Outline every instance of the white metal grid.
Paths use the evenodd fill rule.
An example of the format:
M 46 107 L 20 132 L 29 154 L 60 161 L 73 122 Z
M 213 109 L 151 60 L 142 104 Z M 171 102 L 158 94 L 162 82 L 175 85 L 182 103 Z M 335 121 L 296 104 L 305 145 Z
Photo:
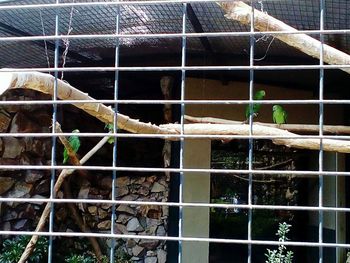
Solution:
M 59 100 L 57 96 L 57 82 L 61 72 L 114 72 L 114 98 L 109 100 L 96 100 L 95 103 L 115 104 L 114 128 L 117 132 L 118 109 L 120 105 L 163 104 L 169 103 L 180 106 L 181 110 L 180 118 L 181 132 L 171 136 L 180 140 L 179 167 L 174 168 L 144 167 L 126 167 L 117 165 L 117 141 L 113 146 L 113 163 L 109 166 L 86 165 L 82 166 L 57 165 L 57 131 L 52 127 L 52 133 L 3 133 L 0 137 L 52 137 L 52 165 L 1 165 L 0 169 L 24 170 L 29 169 L 48 170 L 52 172 L 50 198 L 11 198 L 1 197 L 0 202 L 49 202 L 53 204 L 66 203 L 112 204 L 111 222 L 115 222 L 116 214 L 115 207 L 120 204 L 131 205 L 150 205 L 179 207 L 178 236 L 155 236 L 128 234 L 115 234 L 113 223 L 108 233 L 57 232 L 53 230 L 55 209 L 52 205 L 48 231 L 38 233 L 50 238 L 47 262 L 55 262 L 52 253 L 52 238 L 57 236 L 74 237 L 101 237 L 112 238 L 113 242 L 118 238 L 151 239 L 174 241 L 179 243 L 178 262 L 183 262 L 183 241 L 243 244 L 248 246 L 248 256 L 241 262 L 252 262 L 252 245 L 280 245 L 281 242 L 270 240 L 253 240 L 251 231 L 253 210 L 280 210 L 313 211 L 318 212 L 318 242 L 290 241 L 282 243 L 291 247 L 298 246 L 314 247 L 319 249 L 318 262 L 324 262 L 323 248 L 330 247 L 350 249 L 350 244 L 323 242 L 324 212 L 350 212 L 350 208 L 324 206 L 324 176 L 350 176 L 349 172 L 328 171 L 323 168 L 324 161 L 323 140 L 334 139 L 333 135 L 323 134 L 324 120 L 324 106 L 350 104 L 348 99 L 324 99 L 324 80 L 325 70 L 332 69 L 349 68 L 349 65 L 325 65 L 323 59 L 323 46 L 326 34 L 349 34 L 350 28 L 341 29 L 335 26 L 332 30 L 325 29 L 326 5 L 324 0 L 319 0 L 319 23 L 313 29 L 296 32 L 283 32 L 283 34 L 293 34 L 308 33 L 319 37 L 321 44 L 319 65 L 282 65 L 274 66 L 254 65 L 256 37 L 276 34 L 276 32 L 255 32 L 253 18 L 247 32 L 230 32 L 223 30 L 212 32 L 209 25 L 205 33 L 194 33 L 187 20 L 187 6 L 190 2 L 204 7 L 213 5 L 212 0 L 194 1 L 147 1 L 149 7 L 166 5 L 167 12 L 171 12 L 171 5 L 181 7 L 181 18 L 177 17 L 176 21 L 181 21 L 182 27 L 181 32 L 160 33 L 151 31 L 145 34 L 138 32 L 121 32 L 123 16 L 122 9 L 128 6 L 143 6 L 145 1 L 89 2 L 62 3 L 58 0 L 54 3 L 45 4 L 10 5 L 11 3 L 0 6 L 0 10 L 14 11 L 51 8 L 55 12 L 54 35 L 41 36 L 41 28 L 36 28 L 38 34 L 29 37 L 1 35 L 0 42 L 8 46 L 35 40 L 50 40 L 55 42 L 54 59 L 53 67 L 31 65 L 14 69 L 1 69 L 0 72 L 26 72 L 35 71 L 50 72 L 55 75 L 54 94 L 52 100 L 28 101 L 1 101 L 0 105 L 40 105 L 47 104 L 53 106 L 52 123 L 57 121 L 57 106 L 86 101 Z M 253 166 L 254 151 L 253 146 L 254 140 L 265 139 L 296 138 L 293 136 L 253 135 L 253 115 L 249 120 L 249 135 L 185 135 L 185 109 L 187 105 L 245 105 L 253 102 L 255 79 L 255 72 L 259 71 L 294 70 L 319 70 L 319 98 L 311 100 L 271 100 L 261 101 L 262 105 L 285 104 L 310 104 L 319 105 L 319 135 L 302 135 L 297 138 L 311 138 L 320 140 L 318 171 L 303 170 L 299 171 L 282 171 L 285 175 L 318 177 L 318 206 L 261 205 L 253 204 L 253 176 L 264 174 L 275 175 L 281 174 L 281 170 L 255 170 Z M 113 185 L 120 171 L 142 172 L 167 172 L 180 173 L 179 202 L 124 201 L 116 199 L 116 189 L 112 186 L 112 195 L 110 200 L 77 199 L 59 199 L 54 196 L 53 188 L 56 178 L 56 171 L 67 168 L 78 170 L 90 170 L 113 171 Z M 247 175 L 249 179 L 248 204 L 221 204 L 184 202 L 183 196 L 184 178 L 186 172 L 204 172 L 213 174 L 226 173 L 224 174 L 237 173 Z M 246 239 L 188 237 L 183 234 L 183 207 L 232 208 L 248 209 L 248 235 Z M 198 139 L 196 138 L 223 139 L 249 139 L 249 167 L 245 170 L 184 168 L 185 139 Z M 204 71 L 235 71 L 240 70 L 249 71 L 249 100 L 186 100 L 185 96 L 187 72 Z M 231 66 L 220 65 L 214 66 L 187 66 L 186 61 L 187 43 L 190 38 L 207 37 L 214 38 L 229 37 L 233 39 L 240 36 L 249 37 L 249 65 Z M 165 101 L 119 99 L 119 72 L 143 72 L 160 71 L 164 72 L 177 71 L 181 73 L 180 100 L 163 100 Z M 120 67 L 120 42 L 125 39 L 181 38 L 181 66 L 126 66 Z M 70 7 L 112 7 L 116 11 L 114 21 L 115 31 L 108 34 L 84 34 L 65 36 L 61 35 L 61 24 L 59 10 L 70 10 Z M 59 41 L 63 39 L 77 40 L 76 45 L 85 40 L 108 39 L 114 46 L 115 57 L 114 66 L 72 67 L 60 67 Z M 116 138 L 155 138 L 164 139 L 169 138 L 169 134 L 135 134 L 115 132 L 111 134 Z M 0 231 L 1 235 L 34 235 L 29 231 Z M 80 138 L 89 137 L 105 137 L 107 133 L 80 133 Z M 114 243 L 110 251 L 110 262 L 114 262 Z M 350 136 L 337 136 L 338 139 L 348 140 Z M 73 133 L 63 133 L 64 136 L 69 136 Z M 170 25 L 165 31 L 172 30 Z M 161 41 L 155 43 L 161 47 Z M 256 2 L 250 4 L 256 7 Z M 29 63 L 32 57 L 28 57 Z M 45 64 L 45 61 L 38 64 Z

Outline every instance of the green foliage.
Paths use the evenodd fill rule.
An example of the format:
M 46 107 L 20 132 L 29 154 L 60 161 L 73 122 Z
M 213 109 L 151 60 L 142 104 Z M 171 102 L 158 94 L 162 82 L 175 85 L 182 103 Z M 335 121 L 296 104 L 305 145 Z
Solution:
M 94 253 L 90 251 L 87 251 L 89 252 L 79 254 L 77 253 L 73 253 L 69 256 L 65 258 L 65 262 L 68 263 L 99 263 L 97 262 L 104 263 L 110 263 L 110 260 L 108 256 L 104 255 L 98 260 Z M 114 257 L 115 257 L 114 263 L 130 263 L 133 262 L 129 259 L 132 257 L 128 255 L 120 244 L 122 242 L 118 242 Z
M 0 256 L 0 263 L 17 263 L 25 249 L 26 246 L 30 240 L 31 236 L 21 236 L 13 239 L 8 239 L 3 242 L 3 247 Z M 43 237 L 39 237 L 39 238 L 34 250 L 28 260 L 28 263 L 35 263 L 40 262 L 41 259 L 47 254 L 47 250 L 48 244 L 47 238 Z
M 130 260 L 131 257 L 126 253 L 122 247 L 123 246 L 118 246 L 115 252 L 115 262 L 118 263 L 129 263 L 134 262 Z
M 267 253 L 265 255 L 267 258 L 266 263 L 292 263 L 293 257 L 293 252 L 287 250 L 286 246 L 282 245 L 279 245 L 278 250 L 273 250 L 267 249 Z M 279 224 L 279 226 L 278 230 L 276 234 L 279 238 L 279 242 L 284 242 L 288 240 L 287 235 L 290 230 L 291 225 L 288 224 L 284 222 Z
M 98 261 L 92 256 L 90 255 L 80 255 L 74 254 L 67 257 L 65 258 L 65 262 L 68 263 L 94 263 Z

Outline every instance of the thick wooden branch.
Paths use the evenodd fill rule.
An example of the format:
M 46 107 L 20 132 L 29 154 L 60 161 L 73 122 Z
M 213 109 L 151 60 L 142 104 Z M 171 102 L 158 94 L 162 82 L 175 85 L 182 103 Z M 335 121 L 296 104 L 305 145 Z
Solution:
M 295 132 L 300 134 L 319 134 L 319 125 L 297 124 L 282 124 L 280 125 L 271 123 L 253 122 L 256 124 L 269 127 L 278 128 L 283 130 L 287 130 L 291 132 Z M 185 115 L 185 120 L 191 123 L 200 123 L 223 124 L 242 124 L 242 121 L 237 121 L 225 119 L 210 117 L 197 117 Z M 350 134 L 350 126 L 332 125 L 323 125 L 323 134 Z
M 34 73 L 0 73 L 0 95 L 9 89 L 17 88 L 32 89 L 48 94 L 52 94 L 54 85 L 54 78 L 50 75 L 42 73 L 32 72 Z M 114 114 L 113 110 L 109 107 L 97 102 L 86 94 L 62 81 L 58 80 L 58 98 L 65 100 L 88 100 L 88 102 L 72 103 L 75 106 L 85 111 L 91 115 L 106 123 L 112 123 Z M 174 136 L 181 133 L 180 125 L 176 124 L 155 125 L 138 121 L 122 114 L 118 113 L 118 128 L 126 130 L 133 133 L 156 134 L 164 134 L 168 135 L 163 139 L 168 139 L 177 140 Z M 274 143 L 290 147 L 308 149 L 319 150 L 320 146 L 320 139 L 313 139 L 297 138 L 301 136 L 287 131 L 272 127 L 268 127 L 254 124 L 254 135 L 269 136 L 283 136 L 292 137 L 292 139 L 273 139 Z M 185 135 L 249 135 L 249 125 L 237 124 L 185 124 Z M 322 139 L 324 151 L 333 151 L 346 153 L 350 153 L 350 142 L 344 140 Z
M 290 138 L 280 138 L 272 139 L 273 143 L 280 145 L 284 145 L 288 147 L 303 149 L 320 150 L 320 139 L 299 138 L 301 136 L 281 129 L 254 124 L 253 127 L 253 135 L 258 136 L 292 137 Z M 184 134 L 189 135 L 245 135 L 249 136 L 250 126 L 246 124 L 186 124 L 184 127 Z M 350 141 L 330 139 L 322 139 L 322 146 L 324 151 L 334 151 L 344 153 L 350 153 Z M 163 128 L 167 128 L 175 130 L 179 133 L 181 132 L 181 124 L 166 124 L 160 126 Z
M 54 95 L 54 87 L 55 79 L 52 75 L 38 72 L 21 72 L 17 73 L 11 72 L 0 72 L 0 95 L 10 89 L 26 89 L 35 90 L 47 94 Z M 112 108 L 98 102 L 86 93 L 84 93 L 65 82 L 58 79 L 57 82 L 57 97 L 62 100 L 84 100 L 87 102 L 72 103 L 72 104 L 105 123 L 113 123 L 114 112 Z M 117 116 L 117 124 L 118 128 L 134 133 L 155 134 L 166 134 L 170 132 L 159 127 L 150 123 L 145 123 L 135 119 L 132 119 L 125 115 L 118 113 Z
M 320 54 L 321 42 L 305 34 L 297 33 L 291 34 L 273 34 L 276 38 L 310 56 L 315 58 L 320 59 Z M 243 24 L 251 24 L 251 19 L 252 7 L 241 1 L 232 1 L 230 2 L 220 2 L 218 3 L 225 12 L 226 13 L 225 17 L 232 20 L 238 21 Z M 298 30 L 267 14 L 256 9 L 254 9 L 254 26 L 257 31 L 287 31 L 298 32 Z M 323 47 L 324 62 L 325 62 L 331 65 L 346 65 L 350 64 L 350 56 L 343 52 L 328 45 L 324 44 Z M 344 72 L 350 73 L 350 68 L 341 68 Z

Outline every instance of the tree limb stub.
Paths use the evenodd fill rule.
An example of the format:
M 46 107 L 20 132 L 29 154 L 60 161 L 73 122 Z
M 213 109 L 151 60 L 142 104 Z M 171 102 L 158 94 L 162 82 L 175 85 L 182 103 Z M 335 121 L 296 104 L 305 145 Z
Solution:
M 279 125 L 277 124 L 269 123 L 255 122 L 254 120 L 254 124 L 256 124 L 269 127 L 278 128 L 283 130 L 287 130 L 291 132 L 295 132 L 300 134 L 319 134 L 320 127 L 319 125 L 301 124 L 283 124 Z M 242 124 L 242 121 L 238 121 L 219 118 L 209 117 L 197 117 L 185 115 L 185 120 L 191 123 L 224 124 Z M 332 125 L 323 125 L 323 130 L 322 128 L 324 134 L 350 134 L 350 126 Z
M 303 149 L 320 150 L 321 139 L 298 138 L 300 135 L 276 128 L 268 127 L 261 125 L 253 124 L 253 135 L 258 136 L 268 136 L 289 137 L 287 138 L 281 138 L 271 139 L 276 145 L 284 145 L 288 147 Z M 249 136 L 250 126 L 246 124 L 197 124 L 184 124 L 184 134 L 191 135 L 244 135 Z M 350 153 L 350 141 L 330 139 L 322 139 L 322 149 L 326 151 L 334 151 L 344 153 Z M 180 134 L 181 128 L 181 124 L 166 124 L 164 125 L 159 125 L 163 128 L 167 128 L 177 130 Z
M 315 58 L 320 59 L 320 52 L 321 42 L 305 34 L 294 33 L 292 34 L 273 34 L 276 38 L 310 56 Z M 229 2 L 219 2 L 218 4 L 226 13 L 225 17 L 232 20 L 238 21 L 243 24 L 249 25 L 251 22 L 252 7 L 240 1 L 233 1 Z M 267 14 L 256 9 L 254 9 L 254 28 L 260 31 L 287 31 L 298 32 L 298 30 Z M 345 53 L 324 43 L 323 48 L 324 62 L 325 62 L 331 65 L 346 65 L 350 64 L 350 56 Z M 350 73 L 350 68 L 341 68 L 344 72 Z
M 27 73 L 14 73 L 0 72 L 0 95 L 10 89 L 14 89 L 19 88 L 36 90 L 43 93 L 49 94 L 53 94 L 55 78 L 48 74 L 35 72 Z M 81 109 L 105 123 L 113 123 L 114 110 L 101 103 L 96 102 L 96 100 L 65 82 L 58 80 L 57 88 L 58 98 L 65 100 L 88 100 L 85 102 L 73 103 L 71 104 Z M 169 135 L 163 138 L 173 140 L 177 139 L 173 135 L 181 134 L 181 125 L 177 124 L 166 124 L 157 126 L 150 123 L 145 123 L 131 118 L 125 115 L 118 113 L 118 128 L 126 130 L 133 133 L 148 134 L 164 134 Z M 275 144 L 285 145 L 289 147 L 318 150 L 320 147 L 320 139 L 297 138 L 301 136 L 281 129 L 254 124 L 253 129 L 254 135 L 269 136 L 285 136 L 293 138 L 272 139 Z M 185 135 L 249 135 L 249 125 L 237 124 L 202 124 L 185 124 Z M 324 151 L 333 151 L 345 153 L 350 153 L 350 141 L 330 139 L 323 139 L 322 143 Z

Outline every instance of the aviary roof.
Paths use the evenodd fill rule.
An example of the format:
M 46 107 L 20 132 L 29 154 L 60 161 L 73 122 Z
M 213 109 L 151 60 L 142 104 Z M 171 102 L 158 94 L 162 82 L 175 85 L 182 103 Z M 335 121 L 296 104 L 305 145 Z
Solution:
M 55 35 L 55 14 L 59 15 L 58 34 L 67 34 L 72 8 L 66 7 L 54 8 L 50 7 L 19 9 L 1 9 L 2 6 L 21 5 L 55 4 L 55 0 L 32 0 L 20 1 L 2 0 L 0 4 L 0 67 L 47 67 L 47 58 L 43 40 L 31 41 L 5 41 L 4 37 Z M 175 2 L 149 5 L 146 0 L 144 5 L 121 5 L 120 10 L 120 34 L 169 34 L 182 32 L 182 4 Z M 262 9 L 267 13 L 300 30 L 319 30 L 320 18 L 320 0 L 262 0 L 262 5 L 256 2 L 256 8 Z M 118 11 L 118 5 L 86 5 L 73 7 L 71 24 L 73 29 L 70 35 L 103 34 L 114 34 L 116 30 L 116 18 Z M 188 15 L 186 25 L 186 32 L 198 32 L 198 24 L 204 32 L 229 32 L 246 31 L 250 28 L 226 19 L 222 10 L 215 2 L 191 2 L 193 12 L 192 16 Z M 107 67 L 103 62 L 114 57 L 114 50 L 117 40 L 111 39 L 72 39 L 69 44 L 68 63 L 85 65 L 84 62 L 95 62 Z M 120 43 L 120 53 L 135 57 L 155 54 L 158 56 L 181 53 L 181 38 L 148 38 L 140 36 L 136 38 L 121 38 Z M 186 47 L 188 54 L 202 54 L 209 53 L 213 54 L 248 57 L 249 45 L 249 37 L 210 37 L 206 38 L 210 48 L 206 47 L 199 38 L 188 38 Z M 350 29 L 350 0 L 327 0 L 325 12 L 325 29 Z M 277 57 L 294 57 L 307 58 L 307 56 L 275 39 L 268 51 L 268 56 Z M 325 36 L 325 42 L 345 52 L 350 53 L 349 34 L 331 34 Z M 264 56 L 271 41 L 271 37 L 266 40 L 256 41 L 255 51 L 256 57 Z M 53 63 L 54 41 L 49 39 L 46 43 L 50 62 Z M 78 1 L 74 3 L 98 2 L 93 0 Z M 61 41 L 61 53 L 65 47 Z M 68 3 L 73 1 L 66 0 L 59 3 Z

